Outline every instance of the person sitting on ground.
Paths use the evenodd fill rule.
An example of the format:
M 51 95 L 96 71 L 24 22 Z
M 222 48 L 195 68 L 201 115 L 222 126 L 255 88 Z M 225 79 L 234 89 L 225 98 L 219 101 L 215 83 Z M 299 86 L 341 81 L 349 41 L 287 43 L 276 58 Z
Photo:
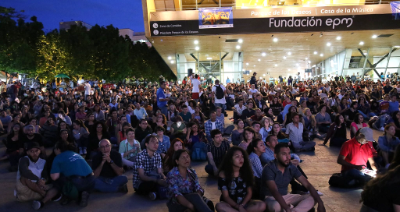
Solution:
M 257 200 L 252 200 L 252 188 L 254 185 L 253 173 L 251 167 L 247 153 L 247 152 L 239 147 L 234 146 L 228 150 L 224 159 L 219 169 L 218 177 L 218 189 L 221 190 L 222 194 L 220 198 L 221 202 L 216 204 L 217 211 L 247 211 L 262 212 L 266 210 L 266 205 L 264 202 Z
M 179 113 L 179 114 L 182 118 L 185 123 L 189 123 L 191 121 L 192 115 L 189 111 L 188 106 L 184 105 L 182 107 L 182 112 Z
M 293 121 L 292 118 L 294 113 L 297 113 L 297 108 L 294 106 L 290 106 L 288 110 L 288 113 L 286 114 L 282 123 L 282 126 L 286 127 L 285 126 Z
M 315 117 L 316 122 L 318 130 L 320 134 L 326 134 L 328 131 L 331 123 L 332 123 L 331 119 L 330 114 L 328 114 L 326 110 L 327 110 L 327 106 L 323 104 L 319 107 L 319 111 L 320 111 Z
M 153 133 L 153 131 L 149 125 L 146 119 L 142 119 L 139 121 L 139 125 L 135 130 L 135 137 L 141 144 L 141 148 L 144 149 L 145 149 L 145 147 L 143 141 L 148 135 Z
M 207 143 L 206 137 L 203 131 L 200 130 L 200 127 L 198 123 L 196 122 L 191 122 L 193 123 L 189 123 L 187 132 L 186 139 L 188 145 L 189 151 L 195 143 L 200 142 Z
M 261 138 L 263 141 L 267 137 L 269 133 L 272 129 L 272 125 L 273 123 L 272 119 L 266 116 L 264 116 L 260 123 L 262 128 L 261 128 L 259 132 L 261 134 Z
M 161 155 L 162 159 L 164 159 L 167 152 L 170 146 L 170 139 L 168 136 L 164 135 L 165 133 L 165 129 L 162 127 L 158 127 L 160 126 L 156 127 L 154 132 L 157 134 L 157 139 L 158 137 L 159 144 L 158 148 L 156 152 L 157 153 Z
M 200 184 L 196 173 L 194 169 L 190 168 L 190 163 L 191 159 L 188 151 L 183 149 L 179 149 L 173 154 L 174 167 L 167 175 L 167 180 L 169 201 L 167 202 L 168 211 L 173 212 L 199 211 L 210 212 L 212 211 L 203 199 L 204 191 Z M 214 207 L 212 204 L 212 210 Z
M 242 120 L 246 120 L 250 117 L 254 115 L 255 115 L 254 105 L 254 101 L 252 99 L 248 99 L 247 102 L 246 109 L 243 110 L 241 118 Z
M 87 153 L 88 139 L 89 135 L 89 131 L 81 120 L 75 120 L 73 123 L 73 131 L 72 129 L 73 136 L 79 148 L 79 154 L 84 155 L 88 154 Z
M 50 147 L 54 146 L 55 140 L 53 139 L 57 138 L 58 134 L 58 126 L 56 125 L 55 124 L 53 117 L 48 117 L 46 122 L 40 129 L 40 133 L 42 136 L 44 145 L 48 147 Z
M 243 99 L 239 99 L 233 109 L 234 113 L 233 119 L 234 117 L 234 123 L 236 123 L 238 119 L 240 119 L 242 116 L 243 111 L 246 109 L 246 105 L 245 107 L 244 104 Z
M 346 177 L 350 179 L 356 180 L 358 183 L 363 184 L 367 183 L 371 178 L 370 176 L 363 173 L 362 170 L 367 167 L 367 162 L 369 162 L 372 169 L 376 171 L 377 169 L 374 162 L 373 157 L 373 151 L 376 151 L 372 146 L 367 143 L 370 141 L 374 141 L 372 129 L 368 128 L 362 128 L 356 132 L 355 137 L 347 141 L 342 145 L 337 161 L 338 164 L 342 165 L 342 174 Z M 357 182 L 351 182 L 351 184 L 355 183 Z
M 205 167 L 205 170 L 209 175 L 214 176 L 218 176 L 218 168 L 222 161 L 227 151 L 229 150 L 230 146 L 228 142 L 224 140 L 224 139 L 220 130 L 219 129 L 215 129 L 211 131 L 211 133 L 212 141 L 211 141 L 207 143 L 207 155 L 208 163 Z
M 127 128 L 129 129 L 125 130 L 126 135 L 126 139 L 122 141 L 121 142 L 119 148 L 119 153 L 121 154 L 122 160 L 123 165 L 133 168 L 135 164 L 137 153 L 141 152 L 141 148 L 140 144 L 135 138 L 135 132 L 133 128 Z
M 136 192 L 141 195 L 147 195 L 151 200 L 155 200 L 157 196 L 156 191 L 157 193 L 158 185 L 166 186 L 166 178 L 163 173 L 162 164 L 162 160 L 160 154 L 156 153 L 159 145 L 159 142 L 156 135 L 152 135 L 145 138 L 145 149 L 137 155 L 136 162 L 133 172 L 133 186 Z
M 266 165 L 263 170 L 261 182 L 261 198 L 266 201 L 268 211 L 277 212 L 282 210 L 289 211 L 308 211 L 314 207 L 315 203 L 318 203 L 318 212 L 324 212 L 325 210 L 324 204 L 316 190 L 302 174 L 295 165 L 290 162 L 291 158 L 289 146 L 285 143 L 279 143 L 274 147 L 275 159 Z M 305 195 L 293 194 L 288 194 L 288 185 L 294 178 L 299 181 L 310 193 Z M 293 209 L 289 208 L 291 204 L 295 207 Z
M 392 94 L 390 97 L 389 105 L 388 114 L 391 114 L 395 112 L 399 111 L 399 102 L 397 100 L 397 96 L 396 94 Z
M 27 156 L 23 157 L 19 160 L 17 178 L 16 184 L 15 195 L 18 201 L 23 202 L 35 200 L 32 205 L 33 209 L 37 210 L 43 207 L 45 203 L 49 202 L 53 198 L 55 197 L 58 202 L 61 198 L 61 194 L 56 197 L 59 192 L 55 189 L 52 189 L 50 185 L 46 185 L 46 181 L 48 180 L 48 173 L 46 167 L 46 161 L 39 156 L 41 152 L 39 143 L 33 142 L 28 144 L 26 150 Z
M 354 121 L 351 123 L 350 128 L 351 132 L 350 133 L 350 137 L 353 138 L 355 134 L 359 129 L 363 128 L 368 127 L 368 124 L 363 122 L 364 121 L 364 117 L 359 113 L 357 113 L 354 117 Z
M 244 129 L 243 136 L 244 134 L 244 139 L 238 146 L 245 150 L 247 150 L 248 145 L 251 143 L 254 138 L 256 138 L 256 134 L 255 130 L 251 127 L 247 127 Z
M 170 128 L 170 131 L 173 136 L 175 134 L 181 132 L 186 128 L 186 125 L 183 121 L 182 117 L 178 115 L 173 118 L 173 122 Z
M 215 108 L 216 114 L 216 119 L 220 121 L 222 123 L 223 127 L 223 129 L 225 129 L 225 125 L 224 120 L 225 117 L 223 113 L 222 114 L 222 109 L 221 107 L 217 107 Z
M 343 115 L 339 114 L 337 114 L 335 118 L 335 121 L 331 124 L 328 132 L 324 140 L 323 146 L 324 144 L 325 146 L 330 138 L 330 146 L 342 147 L 340 146 L 344 145 L 342 144 L 348 140 L 347 138 L 347 134 L 345 121 Z
M 167 152 L 167 153 L 164 159 L 163 167 L 164 173 L 168 173 L 174 166 L 174 162 L 173 157 L 174 153 L 180 149 L 185 149 L 184 144 L 182 140 L 178 138 L 176 138 L 171 141 L 171 145 Z
M 63 189 L 64 185 L 68 183 L 72 183 L 76 188 L 79 193 L 77 197 L 71 197 L 72 194 L 66 194 L 65 198 L 61 204 L 68 204 L 72 198 L 78 198 L 79 205 L 82 207 L 86 207 L 88 203 L 89 193 L 93 190 L 95 183 L 95 177 L 93 176 L 93 172 L 91 168 L 82 156 L 72 151 L 76 148 L 64 140 L 56 143 L 54 148 L 54 152 L 56 156 L 53 161 L 50 173 L 51 178 L 54 182 L 54 186 L 59 191 L 64 191 Z
M 361 201 L 363 204 L 360 212 L 395 212 L 399 211 L 400 207 L 400 199 L 398 193 L 400 186 L 399 182 L 400 178 L 400 166 L 396 166 L 396 167 L 386 173 L 375 178 L 368 182 L 361 194 Z
M 295 112 L 292 116 L 292 118 L 293 122 L 288 124 L 286 127 L 286 134 L 289 135 L 289 138 L 293 146 L 295 151 L 314 151 L 316 143 L 313 141 L 303 141 L 303 125 L 300 121 L 300 115 L 296 113 Z
M 4 143 L 6 147 L 6 152 L 0 161 L 4 161 L 8 159 L 10 164 L 9 170 L 10 172 L 14 172 L 18 170 L 18 163 L 19 159 L 23 156 L 24 152 L 25 145 L 23 145 L 23 140 L 24 134 L 23 136 L 23 131 L 20 124 L 15 124 L 12 128 L 12 132 L 9 133 Z
M 104 139 L 99 142 L 99 146 L 100 152 L 95 155 L 92 160 L 92 167 L 94 171 L 94 176 L 96 177 L 94 189 L 101 192 L 115 192 L 120 191 L 125 193 L 128 192 L 127 183 L 127 177 L 122 175 L 123 171 L 122 165 L 123 166 L 121 155 L 117 152 L 113 150 L 110 141 L 106 139 Z
M 249 156 L 249 160 L 253 171 L 253 173 L 255 180 L 255 185 L 253 191 L 253 197 L 258 197 L 259 195 L 259 189 L 261 185 L 261 179 L 263 167 L 261 162 L 260 157 L 266 151 L 266 147 L 262 139 L 254 139 L 253 140 L 249 145 L 246 150 Z
M 240 144 L 243 140 L 244 135 L 243 137 L 244 127 L 245 125 L 243 121 L 244 120 L 238 119 L 236 123 L 237 123 L 237 127 L 236 129 L 232 131 L 231 136 L 231 140 L 232 144 L 236 146 Z
M 222 123 L 218 120 L 216 115 L 216 111 L 212 111 L 211 113 L 210 111 L 210 119 L 204 124 L 205 130 L 206 135 L 208 142 L 212 142 L 213 140 L 211 135 L 211 131 L 215 129 L 217 129 L 222 133 L 224 129 L 223 128 L 223 123 Z
M 400 139 L 395 136 L 396 131 L 395 130 L 395 126 L 392 124 L 388 124 L 390 125 L 386 125 L 384 133 L 384 135 L 379 137 L 378 141 L 378 145 L 382 155 L 385 167 L 388 167 L 393 158 L 396 147 L 400 145 Z

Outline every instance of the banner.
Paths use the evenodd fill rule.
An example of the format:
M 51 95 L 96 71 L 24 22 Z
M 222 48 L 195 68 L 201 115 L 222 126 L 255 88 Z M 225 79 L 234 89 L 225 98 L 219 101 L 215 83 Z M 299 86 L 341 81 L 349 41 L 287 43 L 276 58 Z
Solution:
M 233 27 L 233 17 L 232 8 L 228 7 L 223 7 L 221 8 L 199 8 L 198 15 L 199 13 L 199 29 L 220 28 L 229 28 Z
M 390 3 L 391 7 L 392 13 L 394 20 L 400 20 L 400 1 L 396 1 L 398 2 L 392 2 Z

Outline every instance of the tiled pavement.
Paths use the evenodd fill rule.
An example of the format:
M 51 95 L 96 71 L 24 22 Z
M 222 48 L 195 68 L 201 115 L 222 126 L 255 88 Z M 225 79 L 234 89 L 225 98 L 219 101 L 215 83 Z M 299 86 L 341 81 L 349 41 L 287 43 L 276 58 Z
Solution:
M 299 154 L 302 160 L 301 167 L 307 175 L 311 184 L 324 194 L 322 199 L 328 212 L 355 212 L 360 210 L 360 197 L 361 189 L 344 189 L 330 188 L 328 182 L 329 178 L 332 174 L 340 171 L 340 166 L 335 162 L 340 149 L 321 146 L 317 145 L 315 153 L 309 154 L 303 153 Z M 58 211 L 56 212 L 70 211 L 141 211 L 162 212 L 167 211 L 166 202 L 161 200 L 151 201 L 144 197 L 135 194 L 132 185 L 132 171 L 125 173 L 129 180 L 128 185 L 129 191 L 127 194 L 115 193 L 111 194 L 95 193 L 90 196 L 89 205 L 85 208 L 81 208 L 73 203 L 66 206 L 62 206 L 57 203 L 49 203 L 40 211 Z M 18 203 L 13 196 L 13 190 L 15 185 L 16 173 L 10 173 L 7 171 L 8 163 L 4 162 L 0 164 L 0 212 L 23 211 L 31 211 L 30 203 Z M 205 195 L 215 203 L 219 200 L 220 193 L 217 189 L 217 180 L 208 176 L 204 170 L 205 162 L 201 163 L 193 163 L 193 166 L 197 172 L 201 184 L 205 190 Z M 383 133 L 374 130 L 374 136 L 376 140 Z M 3 145 L 0 149 L 0 155 L 6 150 Z M 323 143 L 320 139 L 316 139 L 317 144 Z M 227 124 L 231 123 L 227 118 L 226 120 Z M 231 116 L 231 111 L 227 113 Z

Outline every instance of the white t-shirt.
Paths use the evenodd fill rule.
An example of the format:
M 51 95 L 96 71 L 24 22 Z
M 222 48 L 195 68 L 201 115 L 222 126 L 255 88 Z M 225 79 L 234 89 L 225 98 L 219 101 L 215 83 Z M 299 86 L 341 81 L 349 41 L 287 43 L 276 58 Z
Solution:
M 225 97 L 221 99 L 217 99 L 216 94 L 217 93 L 216 90 L 216 86 L 220 86 L 224 92 L 225 90 L 226 92 L 226 88 L 221 84 L 217 85 L 214 85 L 212 88 L 212 92 L 215 93 L 215 104 L 226 104 L 226 102 Z
M 249 91 L 253 94 L 254 93 L 258 93 L 258 90 L 256 89 L 250 89 Z
M 192 93 L 199 93 L 199 89 L 200 81 L 197 79 L 193 78 L 191 81 L 193 87 L 192 89 Z
M 90 95 L 91 87 L 89 83 L 85 83 L 85 87 L 84 85 L 85 89 L 85 95 Z
M 212 124 L 212 130 L 216 129 L 216 122 L 211 122 Z

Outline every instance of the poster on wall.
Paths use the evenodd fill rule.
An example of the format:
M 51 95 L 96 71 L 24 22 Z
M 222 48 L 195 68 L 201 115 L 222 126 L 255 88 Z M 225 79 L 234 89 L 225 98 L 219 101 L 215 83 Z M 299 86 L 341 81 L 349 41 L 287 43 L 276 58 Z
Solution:
M 199 29 L 220 28 L 232 28 L 233 26 L 233 17 L 232 8 L 230 7 L 222 7 L 220 8 L 199 8 Z
M 400 1 L 396 1 L 398 2 L 392 2 L 390 3 L 391 7 L 392 13 L 394 20 L 400 20 Z

